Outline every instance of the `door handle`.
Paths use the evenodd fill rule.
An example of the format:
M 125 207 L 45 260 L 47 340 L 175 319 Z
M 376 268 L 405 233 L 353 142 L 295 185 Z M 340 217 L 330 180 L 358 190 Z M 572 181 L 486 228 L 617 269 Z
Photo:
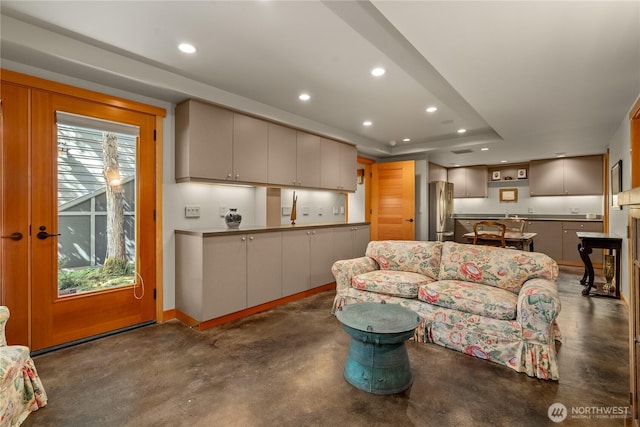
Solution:
M 41 240 L 44 240 L 50 237 L 60 236 L 60 233 L 56 234 L 51 234 L 46 232 L 46 227 L 44 226 L 40 226 L 39 229 L 40 230 L 37 234 L 37 238 Z
M 411 218 L 404 221 L 413 222 L 415 221 L 413 220 L 415 219 Z
M 51 237 L 60 236 L 60 233 L 56 234 L 52 234 L 48 233 L 45 231 L 41 231 L 37 234 L 37 238 L 43 240 L 48 239 L 46 238 Z
M 8 238 L 12 240 L 17 241 L 21 240 L 23 238 L 23 234 L 20 232 L 15 232 L 10 235 L 6 236 L 1 236 L 1 238 Z

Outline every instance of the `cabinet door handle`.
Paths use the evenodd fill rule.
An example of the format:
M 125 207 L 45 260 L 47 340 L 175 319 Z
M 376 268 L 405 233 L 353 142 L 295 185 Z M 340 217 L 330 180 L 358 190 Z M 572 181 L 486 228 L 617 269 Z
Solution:
M 242 236 L 241 241 L 246 241 L 246 239 L 247 238 L 243 237 Z
M 255 237 L 251 236 L 250 235 L 249 240 L 254 240 L 254 238 Z

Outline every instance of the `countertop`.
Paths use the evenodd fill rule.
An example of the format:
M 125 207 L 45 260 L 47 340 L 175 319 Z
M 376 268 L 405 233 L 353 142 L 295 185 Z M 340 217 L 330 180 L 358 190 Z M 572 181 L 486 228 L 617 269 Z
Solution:
M 224 227 L 211 227 L 204 229 L 192 229 L 188 230 L 176 229 L 174 233 L 206 237 L 228 235 L 252 233 L 261 233 L 277 231 L 312 230 L 313 229 L 324 228 L 347 227 L 362 226 L 369 225 L 369 222 L 360 222 L 344 223 L 328 223 L 306 224 L 296 224 L 294 225 L 288 224 L 276 226 L 242 225 L 236 229 L 232 229 Z
M 519 216 L 511 215 L 507 218 L 515 219 L 536 220 L 559 221 L 569 221 L 592 222 L 602 222 L 603 220 L 602 215 L 597 215 L 596 218 L 591 218 L 587 219 L 585 214 L 571 214 L 567 215 L 555 214 L 528 214 L 525 216 Z M 454 219 L 471 219 L 496 220 L 505 219 L 505 215 L 487 214 L 454 214 Z

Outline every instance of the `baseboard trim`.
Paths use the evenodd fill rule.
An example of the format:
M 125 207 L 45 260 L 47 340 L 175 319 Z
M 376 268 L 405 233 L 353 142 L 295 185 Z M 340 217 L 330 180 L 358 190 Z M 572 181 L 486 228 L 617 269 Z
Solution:
M 232 313 L 216 318 L 200 322 L 175 308 L 175 318 L 195 329 L 201 331 L 254 314 L 274 308 L 278 306 L 329 290 L 335 289 L 337 283 L 333 282 L 328 284 L 295 294 Z

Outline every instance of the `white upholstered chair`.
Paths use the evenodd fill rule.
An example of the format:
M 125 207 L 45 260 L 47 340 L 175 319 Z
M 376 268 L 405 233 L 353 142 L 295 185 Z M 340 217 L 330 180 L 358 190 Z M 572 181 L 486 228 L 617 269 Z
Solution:
M 0 306 L 0 426 L 18 426 L 26 419 L 29 414 L 47 404 L 47 396 L 37 372 L 28 347 L 19 345 L 7 345 L 5 333 L 5 327 L 10 315 L 8 307 Z

